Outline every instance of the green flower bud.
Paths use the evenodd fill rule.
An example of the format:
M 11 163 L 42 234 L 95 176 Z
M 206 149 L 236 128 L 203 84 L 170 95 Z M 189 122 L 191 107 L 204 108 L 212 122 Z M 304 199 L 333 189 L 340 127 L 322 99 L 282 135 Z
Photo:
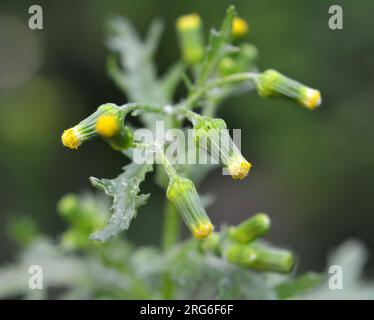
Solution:
M 222 58 L 218 66 L 220 76 L 225 76 L 236 73 L 244 72 L 248 71 L 256 59 L 258 54 L 257 48 L 253 45 L 245 43 L 240 46 L 240 51 L 230 55 L 226 56 Z
M 306 86 L 294 80 L 289 78 L 274 70 L 269 69 L 259 75 L 256 81 L 257 89 L 260 96 L 267 97 L 284 97 L 295 101 L 309 109 L 312 110 L 319 106 L 321 103 L 321 96 L 319 91 Z
M 110 138 L 106 139 L 113 149 L 118 150 L 124 150 L 129 149 L 129 148 L 134 146 L 133 139 L 133 135 L 131 130 L 127 127 L 123 125 L 120 129 L 119 133 Z
M 195 187 L 192 181 L 189 179 L 176 175 L 171 176 L 167 190 L 167 196 L 182 216 L 183 219 L 195 238 L 199 239 L 203 239 L 209 236 L 213 230 L 213 226 L 201 202 Z
M 229 229 L 229 238 L 236 242 L 245 244 L 251 242 L 256 239 L 266 234 L 270 228 L 271 223 L 269 217 L 264 213 L 259 213 L 236 226 Z
M 215 159 L 220 160 L 223 165 L 227 168 L 231 176 L 235 179 L 244 179 L 247 175 L 252 165 L 244 158 L 239 150 L 232 140 L 229 134 L 224 120 L 220 119 L 214 119 L 207 117 L 200 117 L 194 120 L 194 136 L 197 145 L 201 145 L 205 148 L 206 147 L 207 151 L 211 153 Z
M 225 252 L 225 256 L 228 261 L 235 264 L 246 267 L 250 267 L 254 262 L 256 258 L 256 254 L 255 252 L 251 247 L 242 245 L 235 244 L 228 247 Z
M 97 109 L 97 111 L 73 127 L 64 131 L 62 137 L 62 142 L 67 148 L 76 149 L 85 142 L 100 136 L 107 140 L 111 143 L 112 142 L 116 145 L 120 145 L 119 141 L 123 140 L 126 136 L 123 128 L 124 110 L 113 104 L 104 104 Z
M 294 258 L 291 252 L 285 250 L 273 248 L 258 244 L 254 244 L 250 246 L 254 251 L 256 255 L 256 259 L 251 263 L 250 268 L 263 271 L 270 271 L 274 272 L 287 273 L 291 272 L 294 266 Z
M 238 54 L 238 63 L 241 67 L 241 71 L 243 71 L 248 70 L 248 69 L 254 62 L 257 59 L 258 55 L 258 51 L 257 47 L 253 45 L 248 43 L 245 43 L 240 46 L 240 50 Z
M 220 75 L 224 76 L 239 72 L 240 72 L 240 68 L 239 70 L 236 60 L 233 57 L 229 56 L 225 56 L 227 57 L 222 58 L 218 66 L 219 71 Z
M 192 64 L 196 64 L 201 61 L 204 55 L 204 43 L 203 38 L 202 25 L 200 17 L 195 13 L 185 15 L 178 18 L 176 25 L 180 45 L 182 52 L 183 58 L 187 63 Z

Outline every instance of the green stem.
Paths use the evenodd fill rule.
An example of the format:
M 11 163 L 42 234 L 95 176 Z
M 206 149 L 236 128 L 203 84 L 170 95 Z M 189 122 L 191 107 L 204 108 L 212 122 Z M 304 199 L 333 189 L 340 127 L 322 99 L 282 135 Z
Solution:
M 171 248 L 179 241 L 180 235 L 180 217 L 174 206 L 173 206 L 169 200 L 166 200 L 164 210 L 164 221 L 162 239 L 162 246 L 165 251 Z
M 208 82 L 202 87 L 194 92 L 189 96 L 184 104 L 185 108 L 193 109 L 196 103 L 205 93 L 214 88 L 237 82 L 251 81 L 255 81 L 258 76 L 258 74 L 250 72 L 243 73 L 239 73 L 216 79 L 212 80 Z
M 164 221 L 162 237 L 162 245 L 164 252 L 170 249 L 179 241 L 180 235 L 180 218 L 178 213 L 174 207 L 169 200 L 166 200 L 164 210 Z M 173 299 L 174 286 L 173 282 L 170 276 L 170 274 L 166 273 L 163 278 L 163 283 L 162 294 L 164 299 Z

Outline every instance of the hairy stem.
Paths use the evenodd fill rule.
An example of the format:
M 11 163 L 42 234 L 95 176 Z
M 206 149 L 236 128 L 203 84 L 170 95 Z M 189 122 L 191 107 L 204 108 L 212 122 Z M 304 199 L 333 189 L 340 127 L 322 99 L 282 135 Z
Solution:
M 253 81 L 259 76 L 255 73 L 249 72 L 244 73 L 239 73 L 220 78 L 215 79 L 208 82 L 202 87 L 194 92 L 189 96 L 184 104 L 185 107 L 189 109 L 194 109 L 196 102 L 210 90 L 214 88 L 238 82 Z

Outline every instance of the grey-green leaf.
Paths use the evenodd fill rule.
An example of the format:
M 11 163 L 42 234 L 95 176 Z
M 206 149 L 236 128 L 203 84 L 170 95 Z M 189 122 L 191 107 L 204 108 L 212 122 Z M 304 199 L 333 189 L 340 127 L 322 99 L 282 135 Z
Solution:
M 113 212 L 107 225 L 101 230 L 91 235 L 91 239 L 94 240 L 104 241 L 124 230 L 128 229 L 131 221 L 137 215 L 137 209 L 146 203 L 150 195 L 139 194 L 139 186 L 142 181 L 144 181 L 146 173 L 147 173 L 153 170 L 153 166 L 148 164 L 140 165 L 132 163 L 123 168 L 124 172 L 114 179 L 100 179 L 92 177 L 90 179 L 91 183 L 96 187 L 104 191 L 108 195 L 113 198 L 112 208 Z
M 322 274 L 320 274 L 313 272 L 308 272 L 294 279 L 289 280 L 277 286 L 276 289 L 279 299 L 288 299 L 304 293 L 314 288 L 320 284 L 323 278 Z

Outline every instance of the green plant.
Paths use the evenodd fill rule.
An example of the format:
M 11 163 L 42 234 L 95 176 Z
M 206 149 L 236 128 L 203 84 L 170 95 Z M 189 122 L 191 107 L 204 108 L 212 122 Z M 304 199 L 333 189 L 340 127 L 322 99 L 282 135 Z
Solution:
M 72 265 L 70 275 L 63 279 L 69 288 L 63 297 L 88 297 L 88 298 L 281 298 L 278 288 L 283 288 L 282 295 L 288 297 L 301 292 L 319 282 L 319 275 L 306 274 L 303 281 L 289 281 L 288 275 L 294 268 L 294 257 L 290 251 L 271 247 L 260 239 L 270 228 L 270 217 L 264 213 L 254 215 L 237 226 L 222 226 L 216 231 L 195 188 L 210 170 L 217 165 L 175 164 L 159 142 L 145 143 L 136 139 L 136 132 L 128 120 L 129 116 L 138 116 L 146 128 L 154 134 L 157 121 L 162 121 L 167 129 L 176 128 L 187 132 L 184 124 L 187 120 L 193 127 L 195 146 L 177 146 L 178 150 L 201 147 L 220 160 L 219 162 L 234 179 L 245 179 L 251 167 L 226 130 L 225 120 L 215 118 L 217 108 L 230 95 L 256 89 L 260 97 L 288 98 L 311 110 L 321 103 L 319 91 L 303 85 L 271 69 L 264 72 L 258 72 L 255 63 L 257 48 L 251 44 L 245 43 L 243 38 L 249 27 L 243 19 L 236 17 L 235 9 L 230 7 L 219 31 L 212 30 L 207 47 L 204 46 L 203 29 L 198 15 L 193 14 L 178 18 L 177 27 L 183 61 L 179 61 L 161 79 L 156 76 L 155 67 L 152 61 L 163 27 L 159 21 L 153 23 L 146 39 L 143 43 L 127 19 L 116 18 L 111 22 L 111 32 L 108 43 L 114 54 L 108 57 L 109 74 L 132 102 L 120 106 L 108 102 L 98 108 L 97 111 L 70 129 L 64 130 L 62 141 L 67 148 L 76 149 L 86 142 L 100 137 L 114 149 L 131 160 L 116 179 L 90 178 L 90 183 L 113 198 L 110 216 L 108 204 L 101 196 L 83 195 L 84 196 L 67 195 L 58 204 L 58 212 L 71 223 L 57 247 L 47 240 L 36 240 L 30 244 L 30 252 L 39 252 L 47 264 L 51 263 L 49 256 L 55 256 L 55 259 L 72 259 L 66 265 Z M 121 231 L 128 229 L 139 208 L 147 203 L 150 194 L 140 194 L 140 184 L 156 168 L 155 181 L 165 192 L 164 224 L 161 248 L 155 247 L 135 248 L 127 241 L 116 235 Z M 139 150 L 157 158 L 159 165 L 157 167 L 153 163 L 138 164 L 133 157 Z M 185 98 L 176 103 L 173 100 L 177 86 L 183 80 L 188 92 Z M 180 239 L 180 214 L 194 237 L 184 241 Z M 50 285 L 61 285 L 62 280 L 50 274 Z M 59 258 L 56 258 L 57 252 L 66 253 Z M 75 252 L 83 252 L 83 257 L 74 255 Z

